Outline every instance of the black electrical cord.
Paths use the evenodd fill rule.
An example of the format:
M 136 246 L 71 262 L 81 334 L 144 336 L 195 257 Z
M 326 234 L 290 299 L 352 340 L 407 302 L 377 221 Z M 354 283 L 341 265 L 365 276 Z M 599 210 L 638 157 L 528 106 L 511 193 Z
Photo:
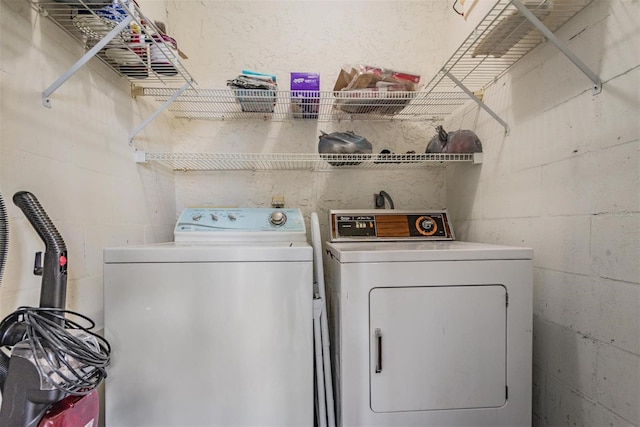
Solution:
M 394 204 L 394 203 L 391 197 L 386 191 L 382 190 L 377 194 L 375 204 L 376 202 L 376 208 L 384 208 L 385 204 L 385 200 L 388 201 L 390 210 L 391 209 L 395 209 Z
M 41 376 L 50 379 L 50 383 L 57 389 L 72 395 L 85 395 L 98 386 L 107 375 L 106 368 L 109 364 L 111 347 L 107 340 L 91 331 L 96 325 L 90 318 L 69 310 L 53 308 L 20 307 L 14 314 L 18 315 L 18 320 L 26 325 L 26 330 L 24 338 L 28 343 L 35 364 Z M 72 315 L 89 324 L 84 326 L 77 322 L 64 316 Z
M 464 16 L 464 13 L 463 12 L 459 12 L 456 8 L 456 4 L 457 4 L 459 0 L 455 0 L 452 7 L 453 9 L 458 15 L 463 16 Z

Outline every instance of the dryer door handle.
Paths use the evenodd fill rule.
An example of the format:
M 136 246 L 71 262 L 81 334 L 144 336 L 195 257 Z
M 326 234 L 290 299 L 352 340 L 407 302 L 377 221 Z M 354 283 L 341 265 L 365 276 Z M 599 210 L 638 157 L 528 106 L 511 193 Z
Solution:
M 377 352 L 376 361 L 375 373 L 381 373 L 382 369 L 382 333 L 380 328 L 376 328 L 375 330 L 376 344 L 376 348 Z

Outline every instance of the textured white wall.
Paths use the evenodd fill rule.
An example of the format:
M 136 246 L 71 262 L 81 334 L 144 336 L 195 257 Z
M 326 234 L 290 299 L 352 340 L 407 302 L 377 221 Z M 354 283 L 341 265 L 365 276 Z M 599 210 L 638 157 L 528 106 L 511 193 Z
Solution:
M 30 191 L 37 197 L 65 241 L 69 257 L 67 307 L 90 316 L 101 327 L 103 320 L 102 281 L 102 249 L 107 246 L 171 240 L 175 217 L 175 199 L 173 173 L 148 165 L 137 165 L 134 161 L 133 150 L 128 144 L 128 133 L 154 110 L 143 101 L 134 102 L 129 95 L 129 84 L 96 60 L 91 61 L 52 95 L 52 109 L 44 108 L 40 94 L 83 55 L 82 48 L 45 18 L 39 15 L 23 0 L 3 0 L 0 4 L 0 172 L 0 190 L 7 206 L 10 219 L 10 243 L 7 267 L 0 291 L 0 318 L 22 305 L 38 306 L 41 278 L 32 274 L 35 251 L 44 251 L 44 245 L 22 213 L 12 202 L 13 193 L 20 190 Z M 170 130 L 168 119 L 160 117 L 145 132 L 141 145 L 168 146 Z
M 448 168 L 447 173 L 448 205 L 455 218 L 457 237 L 468 240 L 534 247 L 534 425 L 623 426 L 640 424 L 640 38 L 640 1 L 595 1 L 557 34 L 604 82 L 602 94 L 592 96 L 590 81 L 550 43 L 545 43 L 525 58 L 487 91 L 485 101 L 512 126 L 510 135 L 505 137 L 500 126 L 486 114 L 471 106 L 452 119 L 448 127 L 473 127 L 484 141 L 484 165 L 475 169 Z
M 420 73 L 427 82 L 444 62 L 447 39 L 446 24 L 450 11 L 446 2 L 404 1 L 169 1 L 168 6 L 169 30 L 189 57 L 186 63 L 201 88 L 222 88 L 244 68 L 276 74 L 280 89 L 290 89 L 290 71 L 320 72 L 321 90 L 331 90 L 342 65 L 364 63 Z M 272 195 L 284 195 L 288 207 L 302 207 L 305 215 L 317 210 L 322 222 L 326 221 L 326 210 L 332 208 L 373 208 L 373 193 L 385 190 L 391 195 L 397 208 L 442 208 L 445 201 L 444 168 L 436 167 L 421 170 L 403 171 L 361 171 L 313 172 L 309 171 L 178 173 L 176 177 L 177 213 L 190 204 L 204 204 L 242 206 L 269 206 Z M 431 123 L 384 123 L 295 121 L 282 123 L 266 121 L 224 122 L 190 121 L 184 120 L 177 123 L 174 130 L 174 150 L 189 152 L 279 152 L 316 153 L 320 129 L 326 132 L 352 130 L 370 140 L 376 153 L 386 148 L 394 152 L 423 151 L 434 131 Z

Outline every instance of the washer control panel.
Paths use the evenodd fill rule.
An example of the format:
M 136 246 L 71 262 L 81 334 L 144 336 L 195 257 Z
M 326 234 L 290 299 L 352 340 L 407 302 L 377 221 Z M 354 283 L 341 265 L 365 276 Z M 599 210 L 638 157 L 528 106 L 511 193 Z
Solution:
M 454 234 L 446 210 L 424 211 L 390 210 L 330 210 L 329 217 L 332 242 L 349 241 L 396 240 L 454 240 Z
M 201 207 L 188 207 L 181 213 L 174 230 L 174 241 L 187 241 L 258 240 L 279 241 L 298 240 L 302 241 L 306 240 L 306 230 L 303 216 L 299 209 L 285 208 L 276 209 L 272 208 L 223 208 Z

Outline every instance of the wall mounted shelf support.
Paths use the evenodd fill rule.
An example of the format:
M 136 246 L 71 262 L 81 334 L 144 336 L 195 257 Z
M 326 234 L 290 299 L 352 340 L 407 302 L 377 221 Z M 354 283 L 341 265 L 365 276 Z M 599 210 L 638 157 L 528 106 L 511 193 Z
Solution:
M 51 95 L 93 58 L 99 59 L 119 76 L 130 81 L 134 89 L 131 94 L 135 97 L 140 87 L 160 85 L 174 92 L 169 102 L 162 106 L 131 133 L 129 139 L 130 146 L 134 137 L 188 87 L 192 87 L 196 82 L 180 61 L 177 49 L 166 43 L 163 34 L 151 19 L 144 16 L 137 3 L 124 0 L 114 0 L 105 8 L 92 8 L 90 2 L 79 0 L 26 0 L 41 16 L 46 17 L 69 35 L 86 50 L 83 56 L 52 84 L 42 92 L 42 102 L 45 107 L 51 108 Z
M 593 82 L 593 95 L 601 92 L 602 83 L 599 77 L 594 73 L 553 33 L 594 0 L 566 0 L 552 2 L 548 0 L 511 0 L 497 0 L 494 5 L 460 46 L 423 90 L 428 98 L 437 98 L 454 94 L 464 97 L 463 105 L 470 98 L 504 127 L 506 136 L 510 133 L 509 125 L 493 111 L 475 94 L 493 84 L 516 62 L 545 40 L 550 41 Z
M 43 91 L 42 95 L 43 105 L 46 107 L 51 108 L 50 96 L 63 84 L 111 41 L 114 37 L 127 28 L 133 19 L 132 17 L 128 15 L 103 38 L 94 46 L 90 49 L 68 70 L 51 85 Z
M 592 94 L 596 95 L 600 93 L 602 89 L 602 83 L 600 78 L 588 67 L 557 37 L 526 7 L 522 3 L 520 0 L 511 0 L 513 4 L 528 21 L 533 25 L 550 41 L 590 79 L 593 83 Z
M 169 107 L 185 90 L 191 86 L 191 82 L 187 81 L 181 88 L 177 89 L 173 95 L 167 100 L 152 114 L 146 119 L 137 127 L 132 131 L 129 137 L 129 145 L 132 146 L 133 144 L 133 138 L 141 131 L 163 111 Z
M 509 135 L 510 131 L 509 125 L 483 102 L 459 80 L 448 71 L 444 70 L 444 74 L 450 79 L 461 89 L 475 102 L 490 115 L 504 127 L 505 131 L 505 135 Z

